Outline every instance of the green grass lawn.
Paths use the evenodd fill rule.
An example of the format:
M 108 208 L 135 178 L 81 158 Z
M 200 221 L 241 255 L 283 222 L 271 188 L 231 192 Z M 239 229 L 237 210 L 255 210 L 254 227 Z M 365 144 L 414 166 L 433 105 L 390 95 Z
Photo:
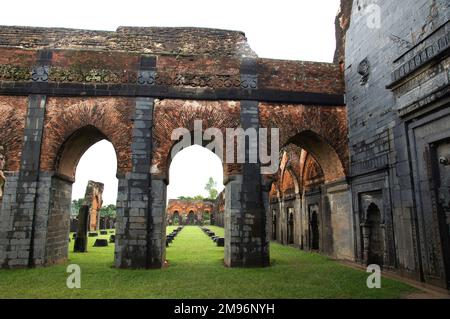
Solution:
M 321 255 L 308 253 L 292 248 L 273 243 L 271 247 L 272 266 L 267 268 L 253 269 L 227 268 L 223 266 L 223 248 L 218 247 L 196 226 L 186 226 L 167 250 L 168 267 L 161 270 L 129 270 L 113 268 L 114 245 L 96 248 L 92 247 L 95 238 L 89 238 L 88 253 L 73 253 L 73 239 L 70 246 L 69 260 L 66 264 L 43 268 L 14 270 L 0 270 L 0 298 L 399 298 L 416 291 L 414 288 L 393 280 L 382 278 L 382 289 L 368 289 L 366 285 L 367 273 L 344 266 Z M 67 275 L 66 270 L 67 264 L 78 264 L 81 268 L 81 289 L 67 289 L 66 284 Z M 223 229 L 211 226 L 209 227 L 219 235 L 223 235 Z M 169 232 L 175 227 L 170 227 Z

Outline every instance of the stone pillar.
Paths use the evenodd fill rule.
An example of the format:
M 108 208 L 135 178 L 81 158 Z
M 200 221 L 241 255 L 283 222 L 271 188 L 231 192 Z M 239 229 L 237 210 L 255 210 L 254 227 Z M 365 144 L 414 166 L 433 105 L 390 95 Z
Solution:
M 151 209 L 149 217 L 148 243 L 149 247 L 148 254 L 149 268 L 159 268 L 163 266 L 165 261 L 165 257 L 166 225 L 167 225 L 165 216 L 166 210 L 166 192 L 167 184 L 165 179 L 152 176 L 151 187 Z
M 4 186 L 6 182 L 6 178 L 3 171 L 5 166 L 6 160 L 4 153 L 4 149 L 3 146 L 0 145 L 0 208 L 1 210 L 2 197 L 3 199 Z
M 294 207 L 294 222 L 295 220 L 294 229 L 294 233 L 295 235 L 294 240 L 294 244 L 302 249 L 303 249 L 302 241 L 303 229 L 302 225 L 301 204 L 301 195 L 297 193 L 295 194 Z
M 230 267 L 262 267 L 270 265 L 269 252 L 269 237 L 266 230 L 266 212 L 263 200 L 263 187 L 261 179 L 260 163 L 249 163 L 249 146 L 246 141 L 246 159 L 244 164 L 242 164 L 242 174 L 239 175 L 229 176 L 229 180 L 226 184 L 226 196 L 225 209 L 226 213 L 225 256 L 225 264 Z M 259 133 L 259 103 L 256 101 L 241 101 L 241 125 L 244 130 L 253 128 Z M 241 81 L 249 90 L 257 88 L 257 64 L 256 59 L 245 59 L 241 61 Z M 251 145 L 254 147 L 258 150 L 258 145 Z
M 386 247 L 389 247 L 387 243 L 386 244 L 387 229 L 386 229 L 387 227 L 385 223 L 383 223 L 379 226 L 381 227 L 381 231 L 383 246 L 383 266 L 385 267 L 389 267 L 389 262 L 388 264 L 389 259 L 388 248 Z
M 34 247 L 35 265 L 48 265 L 65 262 L 68 257 L 68 238 L 70 226 L 70 215 L 72 188 L 73 181 L 63 176 L 46 173 L 41 172 L 39 179 L 38 201 L 36 207 L 36 222 L 35 226 Z
M 164 265 L 165 257 L 165 238 L 165 223 L 162 219 L 164 215 L 165 203 L 161 203 L 165 198 L 165 185 L 163 180 L 153 180 L 150 174 L 152 151 L 152 129 L 154 100 L 150 98 L 136 98 L 136 103 L 132 141 L 132 172 L 119 176 L 119 184 L 117 206 L 117 220 L 115 256 L 115 266 L 122 268 L 160 268 Z M 149 61 L 143 58 L 144 63 L 148 67 Z
M 43 241 L 35 242 L 35 227 L 37 222 L 36 215 L 37 196 L 39 184 L 39 168 L 41 143 L 45 111 L 46 97 L 41 95 L 30 95 L 25 128 L 20 169 L 19 174 L 14 176 L 9 177 L 8 186 L 5 190 L 4 196 L 6 200 L 3 204 L 1 220 L 0 235 L 0 266 L 3 268 L 11 268 L 31 266 L 35 266 L 35 258 L 43 258 L 43 256 L 35 256 L 34 245 L 42 245 Z M 43 253 L 46 247 L 40 247 L 39 252 Z
M 89 207 L 88 205 L 84 205 L 80 208 L 78 216 L 78 225 L 75 242 L 74 245 L 74 252 L 87 252 L 87 246 L 88 240 L 87 236 L 89 216 Z
M 360 224 L 361 228 L 363 241 L 363 261 L 366 265 L 368 263 L 369 257 L 369 252 L 370 246 L 369 248 L 370 242 L 370 226 L 365 222 Z

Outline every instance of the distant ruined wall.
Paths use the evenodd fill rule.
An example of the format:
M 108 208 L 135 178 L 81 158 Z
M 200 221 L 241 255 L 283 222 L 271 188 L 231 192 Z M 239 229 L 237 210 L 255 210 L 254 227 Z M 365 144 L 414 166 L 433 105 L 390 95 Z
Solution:
M 89 206 L 89 224 L 88 231 L 98 231 L 100 226 L 100 210 L 102 206 L 103 202 L 103 196 L 104 184 L 99 182 L 92 181 L 88 181 L 88 186 L 87 184 L 84 200 L 84 204 Z
M 348 30 L 350 26 L 352 12 L 353 2 L 355 0 L 341 0 L 340 8 L 335 21 L 336 43 L 336 48 L 333 61 L 335 64 L 340 65 L 342 71 L 344 71 L 345 65 L 345 51 L 346 35 Z
M 189 215 L 192 211 L 193 215 L 192 218 L 194 218 L 193 222 L 196 224 L 204 222 L 204 215 L 205 213 L 209 214 L 210 219 L 213 212 L 214 205 L 213 201 L 207 200 L 200 200 L 178 199 L 169 199 L 166 217 L 169 223 L 173 223 L 175 215 L 178 219 L 178 223 L 183 224 L 190 223 Z

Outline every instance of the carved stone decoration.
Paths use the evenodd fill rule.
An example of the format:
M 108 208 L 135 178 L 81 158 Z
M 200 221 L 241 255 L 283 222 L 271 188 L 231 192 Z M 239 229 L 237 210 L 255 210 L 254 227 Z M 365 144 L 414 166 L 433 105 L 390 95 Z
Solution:
M 145 71 L 139 71 L 137 80 L 138 84 L 143 85 L 154 85 L 156 81 L 156 78 L 155 71 L 149 71 L 143 70 Z
M 2 64 L 1 66 L 0 64 L 0 81 L 29 81 L 30 75 L 31 70 L 29 68 L 25 67 L 15 66 L 6 64 Z
M 360 74 L 362 78 L 361 79 L 360 83 L 362 86 L 367 84 L 370 73 L 370 64 L 367 58 L 360 62 L 360 63 L 357 70 L 358 74 Z
M 4 153 L 4 149 L 1 145 L 0 148 L 0 200 L 2 200 L 3 196 L 3 194 L 4 186 L 6 182 L 6 178 L 3 172 L 3 170 L 5 166 L 6 160 Z
M 256 75 L 243 75 L 241 81 L 241 83 L 240 88 L 245 89 L 257 89 L 258 84 L 258 80 Z
M 51 67 L 49 77 L 49 82 L 66 83 L 70 83 L 113 84 L 118 84 L 135 83 L 137 78 L 136 72 L 129 70 L 124 70 L 118 71 L 114 70 L 92 69 L 83 69 L 69 68 Z
M 394 34 L 391 34 L 390 37 L 389 37 L 392 42 L 397 45 L 397 51 L 399 55 L 403 53 L 406 50 L 413 48 L 413 44 L 409 41 Z
M 22 67 L 0 64 L 0 81 L 48 82 L 55 83 L 77 83 L 100 84 L 129 84 L 150 85 L 182 87 L 217 88 L 231 88 L 251 90 L 257 89 L 258 83 L 257 75 L 245 75 L 241 80 L 238 75 L 228 74 L 199 74 L 183 73 L 157 72 L 149 70 L 142 70 L 137 72 L 133 70 L 84 69 L 41 66 L 36 66 L 31 69 Z
M 31 77 L 32 81 L 37 82 L 47 82 L 49 78 L 49 67 L 47 66 L 37 66 L 32 69 L 32 73 Z

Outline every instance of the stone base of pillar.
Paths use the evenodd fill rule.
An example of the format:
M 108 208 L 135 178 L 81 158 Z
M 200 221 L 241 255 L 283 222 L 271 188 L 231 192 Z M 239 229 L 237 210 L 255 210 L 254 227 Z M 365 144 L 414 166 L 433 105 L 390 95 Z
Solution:
M 231 177 L 226 185 L 225 198 L 225 255 L 224 262 L 227 267 L 266 267 L 270 265 L 269 248 L 269 239 L 266 233 L 266 226 L 265 211 L 263 205 L 248 205 L 248 201 L 241 197 L 246 192 L 242 192 L 243 179 L 241 175 Z

